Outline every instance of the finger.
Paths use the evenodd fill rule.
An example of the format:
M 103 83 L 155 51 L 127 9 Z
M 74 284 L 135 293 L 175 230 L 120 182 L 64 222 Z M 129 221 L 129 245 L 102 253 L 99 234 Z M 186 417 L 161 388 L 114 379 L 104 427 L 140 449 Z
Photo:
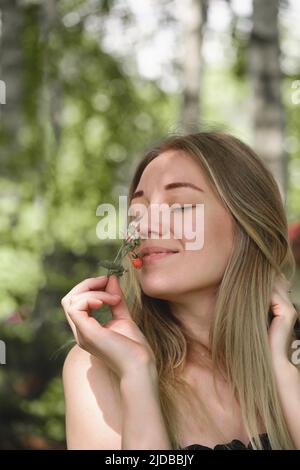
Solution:
M 297 312 L 292 303 L 284 303 L 280 300 L 279 302 L 272 305 L 271 304 L 271 308 L 275 318 L 276 318 L 277 322 L 280 321 L 281 328 L 282 332 L 284 331 L 293 330 L 297 317 Z
M 103 303 L 100 299 L 94 298 L 89 298 L 88 297 L 84 298 L 77 299 L 77 301 L 72 304 L 69 309 L 69 313 L 75 311 L 79 311 L 86 314 L 85 316 L 89 316 L 90 310 L 99 308 Z
M 80 312 L 80 314 L 86 317 L 89 317 L 89 311 L 93 309 L 98 309 L 103 303 L 101 300 L 94 298 L 90 299 L 83 299 L 79 300 L 76 304 L 75 302 L 74 305 L 70 306 L 66 312 L 66 317 L 71 328 L 74 336 L 77 342 L 78 342 L 78 334 L 75 323 L 74 324 L 73 318 L 73 314 L 77 312 Z
M 100 276 L 95 278 L 89 278 L 76 285 L 73 289 L 71 289 L 65 297 L 61 301 L 61 305 L 63 306 L 66 316 L 68 322 L 74 334 L 76 330 L 74 325 L 67 311 L 70 306 L 72 296 L 77 293 L 88 290 L 92 290 L 94 288 L 104 288 L 108 280 L 108 276 Z
M 78 334 L 77 344 L 82 348 L 94 356 L 103 358 L 118 375 L 120 373 L 120 369 L 118 365 L 120 361 L 120 357 L 124 358 L 124 354 L 119 348 L 124 344 L 125 346 L 128 340 L 125 336 L 116 333 L 104 327 L 93 317 L 84 316 L 82 311 L 78 311 L 71 309 L 71 315 Z
M 85 342 L 90 342 L 96 333 L 97 331 L 97 335 L 104 329 L 97 320 L 93 317 L 88 315 L 88 311 L 99 306 L 99 302 L 98 299 L 87 299 L 87 304 L 79 306 L 81 310 L 76 309 L 72 307 L 69 311 L 69 314 L 74 324 L 77 331 L 79 338 L 79 334 L 83 338 Z
M 97 277 L 94 277 L 86 279 L 81 282 L 75 286 L 74 287 L 74 288 L 68 293 L 73 295 L 79 293 L 99 288 L 104 287 L 108 281 L 108 277 L 106 276 L 101 276 Z
M 75 338 L 78 343 L 78 333 L 76 329 L 76 326 L 73 321 L 75 312 L 75 319 L 78 312 L 79 312 L 83 318 L 87 319 L 90 318 L 94 319 L 90 314 L 90 310 L 100 308 L 104 303 L 101 299 L 94 297 L 90 297 L 84 296 L 76 299 L 78 300 L 72 302 L 67 311 L 67 317 Z M 112 299 L 105 302 L 112 305 L 117 301 L 119 303 L 120 298 L 116 299 L 114 299 L 112 295 Z
M 76 328 L 73 322 L 70 314 L 71 310 L 71 309 L 85 311 L 88 316 L 88 314 L 90 309 L 96 309 L 100 307 L 103 303 L 100 299 L 95 297 L 94 295 L 91 299 L 91 297 L 82 297 L 82 299 L 79 295 L 71 298 L 70 303 L 70 305 L 65 309 L 66 317 L 74 335 L 76 339 L 77 334 L 76 329 Z M 86 301 L 89 300 L 90 304 Z
M 62 303 L 63 307 L 69 305 L 70 299 L 73 295 L 92 290 L 97 289 L 104 288 L 108 281 L 108 277 L 106 276 L 98 276 L 100 277 L 90 278 L 86 279 L 78 284 L 68 292 L 66 296 L 62 299 L 61 303 Z
M 132 319 L 124 296 L 118 281 L 117 277 L 114 275 L 110 275 L 109 278 L 108 282 L 106 286 L 106 292 L 113 294 L 119 295 L 121 299 L 116 305 L 112 305 L 111 307 L 112 313 L 113 318 L 118 319 Z
M 74 337 L 76 341 L 77 343 L 78 341 L 78 335 L 75 324 L 74 324 L 69 315 L 66 315 L 68 323 L 72 331 Z
M 117 304 L 120 300 L 120 296 L 118 295 L 109 293 L 105 291 L 89 291 L 79 294 L 73 295 L 70 300 L 70 306 L 73 306 L 73 304 L 83 299 L 89 299 L 95 298 L 101 300 L 103 303 L 112 304 L 112 305 Z

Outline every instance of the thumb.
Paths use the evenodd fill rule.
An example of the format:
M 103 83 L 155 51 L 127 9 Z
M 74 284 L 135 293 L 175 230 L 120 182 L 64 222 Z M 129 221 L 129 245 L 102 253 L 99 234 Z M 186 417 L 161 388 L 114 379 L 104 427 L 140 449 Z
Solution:
M 110 305 L 110 307 L 112 311 L 113 318 L 118 319 L 131 319 L 127 304 L 118 280 L 116 276 L 114 275 L 110 275 L 105 289 L 106 291 L 107 292 L 114 295 L 118 295 L 120 298 L 120 302 L 116 305 Z

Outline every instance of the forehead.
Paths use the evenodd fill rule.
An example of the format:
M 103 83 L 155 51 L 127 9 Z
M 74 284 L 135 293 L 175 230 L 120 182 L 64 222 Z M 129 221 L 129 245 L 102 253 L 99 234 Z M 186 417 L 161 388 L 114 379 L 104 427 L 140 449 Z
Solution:
M 180 150 L 169 150 L 162 153 L 152 160 L 143 171 L 138 185 L 138 189 L 144 189 L 148 187 L 162 185 L 175 181 L 186 181 L 201 185 L 202 184 L 203 189 L 207 188 L 203 171 L 199 164 L 187 153 Z

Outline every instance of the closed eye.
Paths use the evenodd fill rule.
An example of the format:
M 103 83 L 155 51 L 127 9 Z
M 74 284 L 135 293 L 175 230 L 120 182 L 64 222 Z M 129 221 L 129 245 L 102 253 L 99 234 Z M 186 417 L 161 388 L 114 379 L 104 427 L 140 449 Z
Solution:
M 191 209 L 196 207 L 196 205 L 191 205 L 189 204 L 185 206 L 181 206 L 173 209 L 173 211 L 182 211 L 186 209 Z
M 176 207 L 172 209 L 172 207 L 171 205 L 169 206 L 172 212 L 173 211 L 180 211 L 182 212 L 187 209 L 192 209 L 197 207 L 197 204 L 189 204 L 188 202 L 188 204 L 180 206 L 181 207 Z M 129 222 L 131 223 L 135 223 L 139 221 L 142 217 L 142 215 L 137 216 L 133 215 L 132 214 L 129 218 Z

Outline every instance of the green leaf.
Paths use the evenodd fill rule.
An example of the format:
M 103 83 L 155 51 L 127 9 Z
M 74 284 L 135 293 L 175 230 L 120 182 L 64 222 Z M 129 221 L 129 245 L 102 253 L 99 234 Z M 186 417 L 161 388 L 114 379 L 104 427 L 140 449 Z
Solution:
M 99 262 L 99 265 L 104 267 L 108 269 L 121 270 L 123 270 L 123 266 L 121 264 L 113 262 L 107 260 L 103 260 Z

